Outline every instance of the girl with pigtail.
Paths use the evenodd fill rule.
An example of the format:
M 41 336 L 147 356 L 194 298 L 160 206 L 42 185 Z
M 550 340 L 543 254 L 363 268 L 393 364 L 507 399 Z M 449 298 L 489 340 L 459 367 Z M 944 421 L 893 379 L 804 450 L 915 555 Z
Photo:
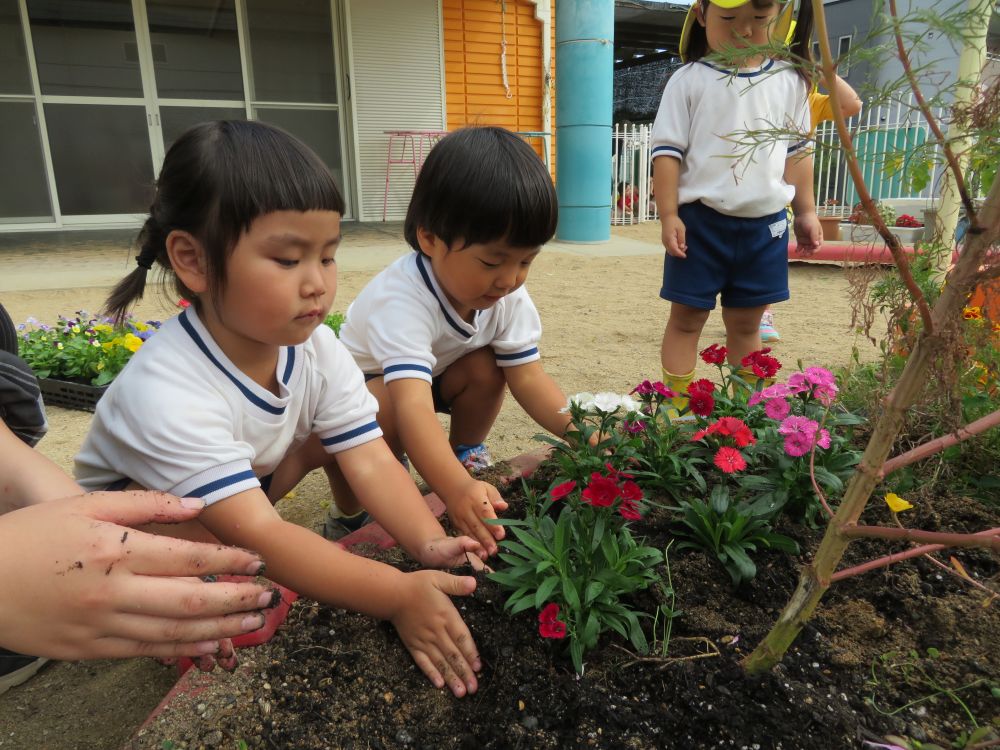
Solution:
M 761 348 L 759 325 L 767 305 L 789 299 L 787 262 L 788 232 L 786 206 L 791 202 L 799 252 L 808 256 L 822 244 L 822 234 L 814 203 L 812 159 L 808 148 L 809 120 L 811 5 L 804 0 L 795 20 L 795 0 L 696 0 L 689 12 L 681 35 L 681 55 L 687 62 L 667 83 L 653 128 L 652 151 L 655 195 L 661 222 L 661 238 L 666 251 L 660 296 L 672 303 L 661 346 L 662 381 L 678 394 L 674 406 L 679 409 L 687 405 L 687 388 L 694 375 L 699 335 L 720 296 L 730 362 L 738 366 L 746 355 Z M 784 134 L 750 146 L 748 133 L 776 129 Z M 796 23 L 789 49 L 772 58 L 769 47 L 787 40 L 793 19 Z
M 144 290 L 148 272 L 158 264 L 189 308 L 165 324 L 135 355 L 101 400 L 74 469 L 79 480 L 87 488 L 149 488 L 202 499 L 206 506 L 196 521 L 158 529 L 161 533 L 237 545 L 258 551 L 266 562 L 268 577 L 310 598 L 391 621 L 419 667 L 438 688 L 447 685 L 457 697 L 476 691 L 480 661 L 473 639 L 448 596 L 471 594 L 476 579 L 423 570 L 408 573 L 350 553 L 310 530 L 282 519 L 272 506 L 312 470 L 337 465 L 362 506 L 423 566 L 445 567 L 467 563 L 469 555 L 486 557 L 481 545 L 469 537 L 448 537 L 427 507 L 409 475 L 387 447 L 376 419 L 377 406 L 350 354 L 324 323 L 338 284 L 335 255 L 340 242 L 344 201 L 327 168 L 303 143 L 279 129 L 255 121 L 205 122 L 184 133 L 166 153 L 149 218 L 141 232 L 137 268 L 116 287 L 108 301 L 108 312 L 120 319 Z

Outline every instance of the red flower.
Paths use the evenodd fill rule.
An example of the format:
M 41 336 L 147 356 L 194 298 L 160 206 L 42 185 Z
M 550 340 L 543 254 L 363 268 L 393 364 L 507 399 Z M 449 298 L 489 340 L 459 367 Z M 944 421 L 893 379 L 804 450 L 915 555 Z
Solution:
M 688 393 L 692 394 L 697 392 L 702 393 L 706 393 L 710 395 L 714 392 L 715 385 L 711 380 L 703 378 L 702 379 L 696 380 L 690 383 L 687 388 Z
M 627 520 L 637 520 L 641 519 L 641 515 L 638 509 L 637 503 L 631 499 L 627 498 L 623 498 L 618 510 L 621 516 Z
M 633 389 L 630 393 L 632 395 L 638 394 L 639 395 L 648 395 L 652 393 L 654 386 L 649 380 L 644 380 Z
M 603 477 L 595 473 L 582 493 L 582 498 L 589 503 L 597 507 L 610 507 L 620 495 L 621 491 L 615 480 L 609 477 Z
M 760 378 L 773 378 L 782 366 L 780 362 L 775 358 L 767 355 L 760 355 L 751 365 L 752 371 Z
M 689 407 L 691 412 L 699 416 L 706 417 L 710 415 L 714 409 L 715 403 L 713 398 L 710 394 L 702 392 L 696 392 L 689 395 Z
M 701 359 L 709 364 L 720 365 L 726 361 L 726 356 L 728 351 L 726 347 L 713 344 L 700 352 Z
M 558 639 L 565 638 L 567 630 L 564 622 L 556 620 L 550 623 L 542 623 L 539 627 L 539 633 L 543 638 Z
M 611 464 L 606 462 L 605 467 L 607 471 L 607 477 L 617 482 L 621 481 L 623 479 L 634 479 L 634 475 L 618 471 Z M 599 477 L 600 475 L 596 473 L 592 474 L 592 478 Z
M 700 440 L 706 436 L 710 432 L 706 429 L 701 429 L 694 433 L 690 439 L 690 442 L 694 442 Z
M 541 611 L 538 617 L 540 623 L 551 623 L 556 621 L 560 610 L 559 604 L 553 602 L 546 605 Z
M 626 481 L 620 486 L 622 501 L 636 502 L 643 499 L 643 493 L 641 489 L 634 481 Z
M 564 638 L 566 634 L 566 624 L 557 619 L 560 610 L 559 605 L 553 602 L 548 604 L 539 614 L 539 633 L 542 637 L 558 639 Z
M 744 424 L 742 428 L 733 433 L 734 442 L 738 447 L 742 448 L 755 443 L 756 440 L 749 428 Z
M 722 446 L 717 452 L 714 458 L 714 465 L 725 473 L 733 473 L 745 469 L 747 465 L 745 460 L 741 453 L 736 449 L 728 446 Z
M 553 487 L 550 491 L 550 496 L 553 501 L 559 500 L 570 494 L 575 488 L 577 484 L 575 480 L 570 480 Z

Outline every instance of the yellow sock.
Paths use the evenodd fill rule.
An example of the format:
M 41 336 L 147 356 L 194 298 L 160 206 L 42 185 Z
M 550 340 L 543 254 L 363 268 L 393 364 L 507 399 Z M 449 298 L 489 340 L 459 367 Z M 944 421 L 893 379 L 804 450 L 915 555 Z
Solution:
M 756 385 L 761 378 L 750 369 L 742 368 L 736 372 L 742 378 L 750 385 L 752 390 L 756 390 Z M 763 387 L 765 388 L 775 384 L 775 378 L 771 377 L 772 378 L 763 378 Z
M 672 420 L 678 419 L 679 411 L 688 405 L 689 397 L 687 391 L 688 386 L 692 381 L 695 374 L 695 369 L 685 375 L 675 375 L 662 368 L 662 376 L 664 385 L 677 394 L 671 401 L 672 408 L 668 408 L 667 413 L 668 417 Z

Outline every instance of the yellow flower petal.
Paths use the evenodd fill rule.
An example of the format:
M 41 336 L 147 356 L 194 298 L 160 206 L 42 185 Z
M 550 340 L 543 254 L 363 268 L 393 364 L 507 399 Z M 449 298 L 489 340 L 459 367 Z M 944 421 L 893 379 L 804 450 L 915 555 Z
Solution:
M 885 497 L 885 501 L 892 512 L 897 513 L 907 510 L 912 509 L 913 505 L 904 499 L 893 493 L 888 493 Z

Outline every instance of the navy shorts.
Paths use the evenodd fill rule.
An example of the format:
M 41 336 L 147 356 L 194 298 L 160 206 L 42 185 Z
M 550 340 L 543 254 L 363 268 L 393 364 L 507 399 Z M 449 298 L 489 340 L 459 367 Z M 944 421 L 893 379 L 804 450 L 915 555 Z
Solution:
M 679 258 L 666 254 L 660 296 L 664 299 L 704 310 L 714 309 L 717 296 L 721 295 L 722 306 L 736 308 L 757 307 L 789 299 L 788 278 L 788 223 L 785 209 L 765 217 L 745 218 L 723 215 L 699 201 L 680 206 L 679 215 L 686 228 L 687 258 Z
M 434 408 L 436 413 L 451 414 L 451 404 L 446 401 L 443 396 L 441 390 L 441 382 L 442 376 L 440 375 L 432 378 L 431 387 Z M 383 377 L 383 373 L 370 374 L 365 372 L 364 377 L 366 383 L 371 380 L 378 378 Z

